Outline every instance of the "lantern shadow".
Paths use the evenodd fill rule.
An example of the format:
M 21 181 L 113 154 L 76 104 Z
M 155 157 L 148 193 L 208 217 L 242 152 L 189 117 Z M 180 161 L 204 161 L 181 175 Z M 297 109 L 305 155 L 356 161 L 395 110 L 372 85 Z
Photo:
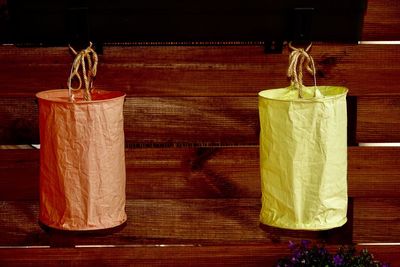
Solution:
M 290 241 L 312 240 L 319 243 L 334 244 L 352 244 L 353 228 L 353 202 L 350 197 L 348 204 L 347 217 L 347 221 L 344 225 L 340 227 L 327 230 L 294 230 L 286 229 L 270 226 L 260 223 L 259 228 L 265 233 L 270 241 L 274 243 L 286 243 Z

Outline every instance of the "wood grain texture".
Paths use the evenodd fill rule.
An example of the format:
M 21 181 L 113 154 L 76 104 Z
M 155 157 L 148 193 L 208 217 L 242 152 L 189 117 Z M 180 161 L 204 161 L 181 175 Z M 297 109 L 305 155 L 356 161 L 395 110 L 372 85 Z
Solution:
M 53 230 L 43 231 L 38 224 L 38 203 L 34 201 L 0 201 L 0 246 L 31 246 L 46 245 L 58 247 L 69 247 L 77 245 L 118 245 L 171 244 L 233 244 L 257 242 L 266 243 L 277 243 L 282 242 L 286 245 L 289 240 L 296 241 L 307 239 L 331 243 L 351 243 L 351 221 L 340 228 L 320 232 L 287 230 L 260 225 L 259 216 L 261 205 L 260 199 L 241 198 L 243 199 L 178 199 L 128 200 L 126 206 L 128 221 L 123 229 L 115 232 L 105 231 L 86 233 L 71 233 Z
M 244 145 L 257 143 L 259 129 L 258 122 L 258 116 L 257 97 L 147 97 L 136 98 L 131 97 L 126 99 L 124 110 L 125 141 L 128 145 L 163 144 L 239 144 Z M 38 119 L 38 108 L 34 98 L 17 97 L 13 98 L 5 97 L 0 99 L 0 144 L 39 144 Z
M 70 266 L 79 266 L 81 267 L 90 266 L 179 266 L 185 267 L 187 266 L 273 266 L 277 259 L 286 255 L 287 246 L 278 246 L 258 244 L 252 244 L 248 245 L 231 245 L 209 246 L 168 246 L 164 247 L 158 246 L 140 247 L 96 248 L 30 249 L 0 249 L 0 265 L 5 266 L 61 266 L 65 265 Z M 21 254 L 24 256 L 16 256 Z
M 308 239 L 332 244 L 358 242 L 400 242 L 399 148 L 349 147 L 349 193 L 350 198 L 349 221 L 344 227 L 335 230 L 318 232 L 290 231 L 259 225 L 260 195 L 258 156 L 258 147 L 216 147 L 212 145 L 253 145 L 258 143 L 257 92 L 265 88 L 286 87 L 287 51 L 276 55 L 263 53 L 263 46 L 248 46 L 215 46 L 197 47 L 162 46 L 104 47 L 104 54 L 100 56 L 99 75 L 95 83 L 98 88 L 125 91 L 128 95 L 125 111 L 127 146 L 164 146 L 160 148 L 136 148 L 127 150 L 127 201 L 128 224 L 117 231 L 90 233 L 65 233 L 51 230 L 43 231 L 38 224 L 38 187 L 39 156 L 37 150 L 0 150 L 0 266 L 7 266 L 205 266 L 272 266 L 278 257 L 287 252 L 287 242 Z M 356 138 L 357 142 L 392 142 L 400 140 L 399 126 L 400 121 L 398 76 L 400 72 L 400 45 L 363 45 L 315 44 L 312 52 L 317 64 L 319 84 L 348 86 L 351 96 L 358 96 Z M 72 58 L 67 48 L 21 48 L 2 46 L 0 52 L 0 144 L 38 143 L 37 107 L 33 97 L 36 92 L 49 89 L 64 88 Z M 395 0 L 369 1 L 364 24 L 363 40 L 400 40 L 400 4 Z M 368 247 L 378 259 L 400 265 L 399 246 Z M 76 245 L 117 245 L 121 248 L 72 248 Z M 16 248 L 16 246 L 49 246 L 54 248 Z
M 97 86 L 107 88 L 118 88 L 130 94 L 151 96 L 168 95 L 224 96 L 228 95 L 243 96 L 255 96 L 262 89 L 280 88 L 288 86 L 286 75 L 288 64 L 288 50 L 281 54 L 263 54 L 261 47 L 253 46 L 223 47 L 160 47 L 149 56 L 138 58 L 137 53 L 143 55 L 144 51 L 138 52 L 149 48 L 139 47 L 125 48 L 111 47 L 104 53 L 116 54 L 123 53 L 123 58 L 116 56 L 112 64 L 107 64 L 103 73 L 97 78 Z M 339 45 L 317 44 L 311 49 L 316 63 L 318 84 L 325 85 L 339 85 L 349 87 L 351 95 L 360 95 L 382 93 L 400 93 L 397 84 L 386 77 L 394 77 L 400 73 L 400 67 L 396 62 L 399 57 L 399 46 L 379 45 Z M 305 84 L 314 84 L 308 74 L 305 80 Z M 125 78 L 119 79 L 112 78 L 119 76 Z M 159 58 L 153 59 L 158 54 Z
M 288 249 L 286 245 L 256 244 L 244 245 L 221 245 L 199 246 L 171 246 L 127 247 L 105 248 L 14 248 L 0 249 L 0 265 L 11 267 L 22 266 L 79 266 L 83 267 L 90 266 L 206 266 L 275 266 L 277 260 L 281 257 L 288 256 Z M 392 267 L 400 265 L 400 259 L 398 256 L 400 250 L 399 246 L 392 245 L 390 246 L 356 246 L 357 252 L 366 247 L 375 257 L 375 259 L 385 262 L 390 262 Z M 337 246 L 327 246 L 328 250 L 333 253 L 337 250 Z
M 374 97 L 359 97 L 357 100 L 357 125 L 356 138 L 358 142 L 400 142 L 400 98 L 397 96 L 390 97 L 386 96 L 376 96 Z
M 128 198 L 233 198 L 260 197 L 260 187 L 258 163 L 258 147 L 252 147 L 223 148 L 213 147 L 200 147 L 198 148 L 158 148 L 130 149 L 126 151 Z
M 398 167 L 400 164 L 400 147 L 350 147 L 348 153 L 348 193 L 351 197 L 358 198 L 371 198 L 375 197 L 390 198 L 396 198 L 400 197 L 400 173 Z
M 35 144 L 39 143 L 39 132 L 38 111 L 38 107 L 33 97 L 24 97 L 10 98 L 6 97 L 0 99 L 0 144 L 4 145 L 7 144 Z
M 400 238 L 400 198 L 395 199 L 381 198 L 376 199 L 372 198 L 364 199 L 360 198 L 354 200 L 353 242 L 399 242 Z
M 224 199 L 249 198 L 260 198 L 259 150 L 257 146 L 250 147 L 209 147 L 187 148 L 139 148 L 126 150 L 127 187 L 126 191 L 128 199 L 185 199 L 208 198 Z M 364 197 L 369 198 L 373 197 L 392 198 L 400 197 L 400 175 L 398 171 L 400 148 L 358 147 L 350 147 L 349 151 L 348 176 L 348 195 L 355 198 Z M 39 150 L 0 150 L 0 200 L 38 200 Z
M 399 1 L 395 0 L 373 0 L 368 2 L 368 6 L 367 11 L 365 15 L 363 29 L 362 39 L 365 40 L 379 41 L 386 40 L 400 40 L 400 22 L 398 18 L 400 17 L 400 5 Z
M 288 50 L 281 54 L 264 54 L 262 46 L 134 46 L 128 47 L 106 46 L 101 56 L 95 86 L 101 89 L 124 91 L 130 96 L 256 96 L 259 91 L 265 89 L 286 87 L 289 83 L 286 77 L 288 61 Z M 316 63 L 318 84 L 347 86 L 350 90 L 350 94 L 354 96 L 381 93 L 400 93 L 396 79 L 388 79 L 388 77 L 397 77 L 400 72 L 400 46 L 392 45 L 361 45 L 315 44 L 312 51 Z M 18 48 L 11 46 L 2 46 L 0 50 L 0 96 L 32 96 L 39 91 L 66 87 L 72 57 L 66 48 Z M 307 77 L 306 84 L 312 85 L 311 77 Z
M 132 97 L 127 99 L 124 109 L 124 119 L 126 142 L 133 144 L 153 143 L 180 144 L 191 144 L 195 143 L 204 144 L 254 144 L 258 138 L 259 127 L 258 124 L 258 116 L 257 97 L 250 98 L 242 97 L 181 97 L 175 98 L 171 97 L 155 98 L 151 97 L 135 98 Z
M 127 146 L 186 145 L 258 145 L 259 133 L 259 126 L 257 97 L 227 97 L 130 97 L 126 99 L 124 110 L 125 138 Z M 348 123 L 356 123 L 348 128 L 355 129 L 356 142 L 400 142 L 400 125 L 400 96 L 396 95 L 388 96 L 378 96 L 358 97 L 356 108 L 349 107 L 349 116 L 356 116 L 356 122 L 350 119 Z M 24 97 L 2 97 L 0 101 L 0 144 L 34 144 L 39 142 L 37 105 L 34 98 Z M 353 133 L 349 132 L 349 138 L 353 137 Z

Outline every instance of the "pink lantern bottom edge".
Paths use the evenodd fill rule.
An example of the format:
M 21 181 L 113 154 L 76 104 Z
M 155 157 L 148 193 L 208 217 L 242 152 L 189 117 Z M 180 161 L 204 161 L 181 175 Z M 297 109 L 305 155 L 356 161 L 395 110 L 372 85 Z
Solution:
M 124 219 L 114 224 L 109 225 L 101 227 L 97 226 L 90 227 L 84 228 L 63 228 L 58 226 L 54 224 L 45 222 L 41 219 L 38 220 L 38 223 L 41 228 L 46 231 L 58 231 L 62 232 L 81 233 L 98 232 L 105 231 L 116 232 L 123 229 L 127 224 L 127 217 L 124 218 Z

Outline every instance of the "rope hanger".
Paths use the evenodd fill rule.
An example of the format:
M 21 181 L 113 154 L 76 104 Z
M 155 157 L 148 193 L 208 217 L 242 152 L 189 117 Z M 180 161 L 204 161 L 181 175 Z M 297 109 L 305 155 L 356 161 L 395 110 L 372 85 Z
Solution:
M 311 55 L 308 53 L 312 46 L 312 42 L 306 49 L 300 48 L 296 48 L 292 46 L 291 41 L 288 45 L 292 51 L 289 56 L 289 65 L 288 69 L 287 74 L 291 81 L 291 85 L 295 87 L 299 92 L 299 98 L 303 98 L 303 67 L 312 75 L 313 75 L 315 91 L 314 92 L 314 98 L 317 94 L 316 71 L 314 61 Z
M 75 102 L 75 100 L 73 92 L 82 89 L 82 76 L 84 82 L 83 99 L 86 101 L 92 101 L 91 95 L 93 88 L 93 82 L 97 72 L 98 57 L 97 54 L 92 47 L 92 41 L 89 45 L 86 49 L 81 50 L 79 53 L 75 50 L 69 45 L 70 50 L 74 53 L 75 57 L 71 68 L 70 75 L 68 81 L 68 90 L 69 98 L 71 102 Z M 79 84 L 77 88 L 72 88 L 72 82 L 75 78 L 78 80 Z M 80 74 L 80 66 L 82 70 Z

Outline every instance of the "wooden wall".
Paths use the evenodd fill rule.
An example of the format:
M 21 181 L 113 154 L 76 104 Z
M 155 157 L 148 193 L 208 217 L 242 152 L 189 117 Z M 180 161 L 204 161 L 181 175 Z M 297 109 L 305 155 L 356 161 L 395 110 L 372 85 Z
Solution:
M 0 266 L 89 266 L 96 264 L 103 266 L 153 265 L 196 266 L 232 265 L 241 266 L 272 266 L 278 257 L 288 252 L 286 242 L 308 239 L 326 243 L 334 249 L 338 244 L 363 243 L 379 258 L 392 262 L 392 266 L 400 265 L 400 247 L 392 243 L 400 243 L 400 170 L 400 147 L 364 147 L 357 144 L 375 142 L 400 142 L 400 92 L 398 80 L 400 73 L 400 45 L 374 44 L 351 45 L 318 43 L 313 46 L 312 52 L 318 68 L 318 83 L 322 85 L 342 85 L 349 88 L 349 173 L 348 177 L 350 204 L 348 215 L 349 221 L 341 228 L 321 232 L 289 231 L 260 225 L 258 219 L 260 207 L 260 184 L 258 154 L 259 126 L 257 104 L 257 92 L 263 89 L 287 86 L 286 72 L 288 51 L 278 54 L 263 54 L 263 46 L 251 45 L 200 46 L 132 46 L 128 47 L 106 46 L 101 56 L 96 88 L 112 90 L 121 90 L 127 93 L 127 99 L 124 107 L 127 167 L 127 211 L 129 219 L 126 226 L 113 233 L 93 234 L 67 234 L 55 231 L 45 232 L 38 226 L 38 186 L 39 152 L 33 149 L 0 149 Z M 72 58 L 67 48 L 19 48 L 12 46 L 0 46 L 0 145 L 39 144 L 37 104 L 34 97 L 36 92 L 49 89 L 65 88 Z M 370 0 L 362 34 L 365 41 L 400 40 L 400 3 L 396 0 Z M 371 243 L 387 243 L 382 247 Z

